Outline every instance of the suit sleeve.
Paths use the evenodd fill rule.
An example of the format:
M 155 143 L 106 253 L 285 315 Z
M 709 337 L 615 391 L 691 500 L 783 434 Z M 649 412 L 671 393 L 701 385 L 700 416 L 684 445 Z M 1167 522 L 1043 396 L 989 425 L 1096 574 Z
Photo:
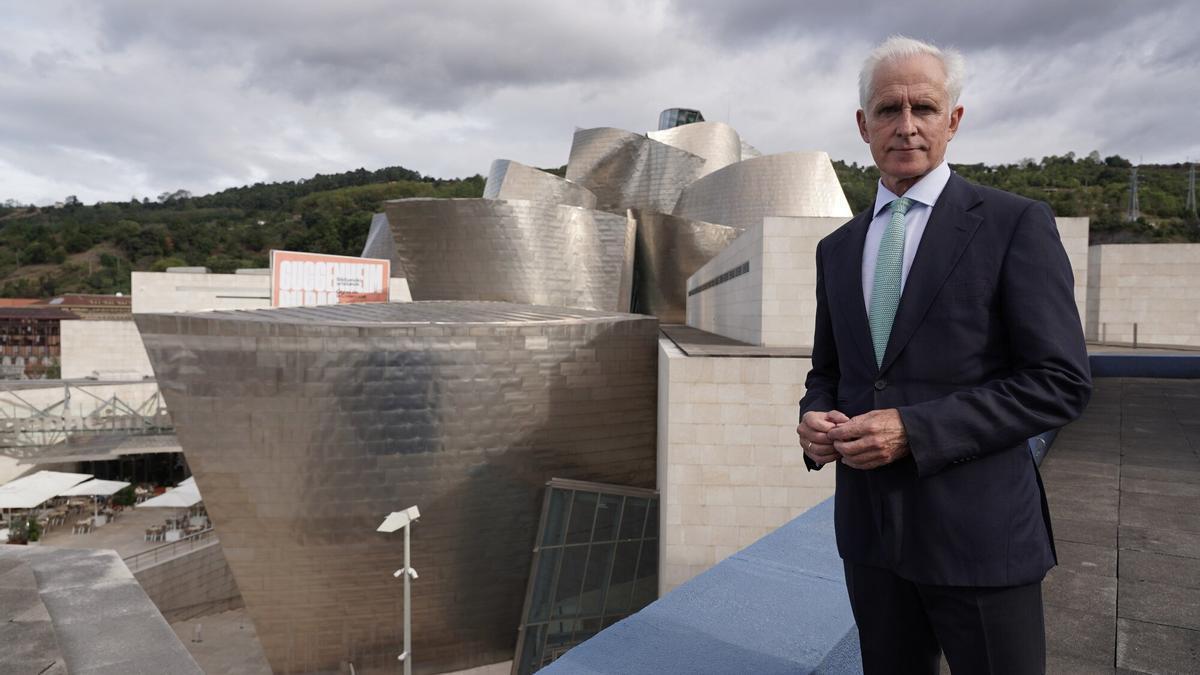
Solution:
M 1010 448 L 1039 433 L 1063 426 L 1082 414 L 1091 394 L 1091 379 L 1082 329 L 1074 297 L 1073 274 L 1048 205 L 1034 202 L 1021 213 L 1003 260 L 999 278 L 998 300 L 1007 335 L 1011 368 L 1008 376 L 937 399 L 899 408 L 919 477 L 935 474 L 953 463 L 967 461 L 987 453 Z
M 802 420 L 805 413 L 811 411 L 832 411 L 836 405 L 838 384 L 840 376 L 837 353 L 829 310 L 829 305 L 825 290 L 821 249 L 822 244 L 818 244 L 816 255 L 816 313 L 814 338 L 811 361 L 812 365 L 805 382 L 806 392 L 799 404 L 799 416 Z M 822 468 L 804 454 L 804 461 L 810 471 Z

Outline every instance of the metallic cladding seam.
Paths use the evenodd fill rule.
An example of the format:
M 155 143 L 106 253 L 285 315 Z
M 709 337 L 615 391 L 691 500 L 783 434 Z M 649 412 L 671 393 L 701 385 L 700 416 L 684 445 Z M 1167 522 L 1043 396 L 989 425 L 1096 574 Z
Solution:
M 852 217 L 851 211 L 829 157 L 824 151 L 772 154 L 739 162 L 709 174 L 684 188 L 672 213 L 681 217 L 726 225 L 745 229 L 762 223 L 763 218 L 769 216 L 816 217 Z
M 386 259 L 391 261 L 391 278 L 404 278 L 404 271 L 397 255 L 397 251 L 389 222 L 385 213 L 377 213 L 373 215 L 361 257 L 366 258 Z
M 553 477 L 654 488 L 656 471 L 657 321 L 651 317 L 501 303 L 419 302 L 135 316 L 190 464 L 272 669 L 278 674 L 336 670 L 350 660 L 358 672 L 394 672 L 400 629 L 399 585 L 388 574 L 401 561 L 401 539 L 373 531 L 384 514 L 417 503 L 423 514 L 413 533 L 413 566 L 422 573 L 413 595 L 414 636 L 423 670 L 444 672 L 511 659 L 544 486 Z
M 627 312 L 630 306 L 635 224 L 628 216 L 570 206 L 523 200 L 461 199 L 401 199 L 384 203 L 413 300 L 490 300 Z
M 701 157 L 706 161 L 698 178 L 742 160 L 742 141 L 736 130 L 727 124 L 720 122 L 698 122 L 683 125 L 664 130 L 647 132 L 647 137 L 651 139 L 680 149 Z
M 508 159 L 497 159 L 492 162 L 483 192 L 483 199 L 499 199 L 545 201 L 554 203 L 591 209 L 596 209 L 597 196 L 583 186 L 550 173 Z
M 613 128 L 578 129 L 574 134 L 567 167 L 567 178 L 587 188 L 597 195 L 597 209 L 622 213 L 630 207 L 667 213 L 671 212 L 683 188 L 704 173 L 704 158 L 649 138 L 644 135 Z
M 666 214 L 632 210 L 631 215 L 637 223 L 637 251 L 635 259 L 636 285 L 634 292 L 634 311 L 656 315 L 662 323 L 686 324 L 687 292 L 687 279 L 736 238 L 742 230 L 722 225 L 690 220 Z

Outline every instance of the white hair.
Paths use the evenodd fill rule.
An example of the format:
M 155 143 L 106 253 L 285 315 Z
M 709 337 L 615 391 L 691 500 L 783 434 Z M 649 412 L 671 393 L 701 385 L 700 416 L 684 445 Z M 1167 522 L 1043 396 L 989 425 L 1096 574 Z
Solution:
M 872 50 L 864 62 L 859 77 L 860 108 L 866 110 L 873 92 L 873 83 L 876 72 L 881 64 L 898 59 L 922 55 L 931 55 L 939 60 L 946 74 L 945 89 L 949 97 L 951 107 L 957 105 L 962 89 L 965 71 L 965 59 L 959 51 L 951 48 L 941 49 L 934 45 L 901 35 L 893 35 Z

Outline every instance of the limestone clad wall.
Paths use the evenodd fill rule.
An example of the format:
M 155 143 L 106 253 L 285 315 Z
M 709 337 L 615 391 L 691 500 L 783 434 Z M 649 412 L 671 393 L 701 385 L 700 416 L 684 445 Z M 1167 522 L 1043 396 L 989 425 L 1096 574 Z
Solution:
M 834 470 L 810 472 L 805 467 L 795 431 L 799 400 L 804 392 L 803 381 L 812 363 L 806 358 L 688 357 L 667 338 L 659 342 L 658 447 L 658 483 L 661 503 L 660 594 L 665 593 L 833 494 Z
M 1089 247 L 1089 254 L 1086 334 L 1089 339 L 1111 342 L 1132 342 L 1134 325 L 1137 324 L 1139 344 L 1200 346 L 1200 255 L 1200 244 L 1108 244 Z
M 179 556 L 135 571 L 134 576 L 165 618 L 171 622 L 185 620 L 238 608 L 244 606 L 236 583 L 227 563 L 219 542 L 214 538 Z
M 748 229 L 692 276 L 688 281 L 688 325 L 710 332 L 753 344 L 771 347 L 811 346 L 815 324 L 815 252 L 817 243 L 844 223 L 846 218 L 786 217 L 766 217 L 762 223 Z M 747 263 L 748 267 L 744 273 L 695 293 L 694 290 Z
M 1090 219 L 1085 217 L 1056 217 L 1056 222 L 1065 251 L 1070 261 L 1074 278 L 1074 294 L 1081 321 L 1087 327 L 1087 302 L 1089 258 L 1088 251 Z

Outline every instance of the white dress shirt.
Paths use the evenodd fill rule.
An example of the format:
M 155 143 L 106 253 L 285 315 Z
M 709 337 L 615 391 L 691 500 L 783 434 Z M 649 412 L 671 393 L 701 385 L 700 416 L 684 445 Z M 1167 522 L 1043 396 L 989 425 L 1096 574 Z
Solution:
M 902 291 L 933 207 L 949 180 L 951 171 L 947 163 L 943 162 L 906 191 L 903 196 L 913 201 L 905 216 L 905 240 L 901 282 Z M 892 216 L 888 205 L 898 197 L 879 181 L 874 208 L 874 217 L 870 224 L 865 241 L 862 260 L 862 284 L 864 296 L 864 307 L 869 311 L 880 242 Z

